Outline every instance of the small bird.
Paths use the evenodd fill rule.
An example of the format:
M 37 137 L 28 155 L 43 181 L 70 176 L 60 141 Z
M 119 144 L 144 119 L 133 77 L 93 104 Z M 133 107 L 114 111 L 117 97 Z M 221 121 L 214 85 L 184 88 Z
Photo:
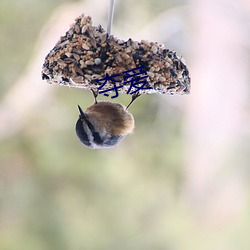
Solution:
M 127 135 L 133 132 L 134 126 L 134 119 L 131 113 L 128 112 L 126 108 L 122 105 L 118 103 L 114 103 L 106 101 L 97 102 L 96 98 L 97 94 L 93 91 L 95 99 L 95 103 L 86 109 L 85 113 L 78 104 L 78 107 L 80 114 L 75 127 L 77 136 L 84 145 L 92 149 L 105 148 L 110 148 L 118 145 L 121 140 Z

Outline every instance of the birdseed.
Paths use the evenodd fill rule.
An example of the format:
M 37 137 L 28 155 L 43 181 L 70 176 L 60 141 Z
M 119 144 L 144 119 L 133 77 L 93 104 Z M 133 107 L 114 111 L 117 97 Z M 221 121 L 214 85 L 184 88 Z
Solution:
M 149 76 L 147 80 L 147 87 L 151 87 L 151 89 L 141 89 L 138 94 L 151 94 L 155 93 L 164 94 L 188 94 L 190 90 L 190 81 L 189 72 L 182 57 L 178 56 L 176 52 L 164 48 L 164 45 L 160 45 L 156 42 L 151 42 L 144 40 L 138 42 L 131 39 L 124 41 L 106 33 L 106 32 L 100 25 L 97 27 L 92 25 L 91 17 L 82 15 L 74 21 L 75 22 L 67 32 L 65 36 L 62 36 L 55 46 L 46 57 L 42 70 L 42 78 L 51 84 L 96 90 L 103 84 L 96 80 L 104 78 L 107 74 L 110 76 L 120 74 L 115 79 L 121 81 L 123 72 L 142 66 Z M 101 90 L 110 89 L 115 85 L 111 82 L 107 82 Z M 119 92 L 126 93 L 129 87 L 125 85 L 121 88 L 119 88 Z

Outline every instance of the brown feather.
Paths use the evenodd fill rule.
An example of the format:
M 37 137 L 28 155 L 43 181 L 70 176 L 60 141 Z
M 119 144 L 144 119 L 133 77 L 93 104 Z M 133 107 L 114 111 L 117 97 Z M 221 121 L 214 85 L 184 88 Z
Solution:
M 127 111 L 123 105 L 116 103 L 106 102 L 102 101 L 95 104 L 87 108 L 85 113 L 87 115 L 98 131 L 106 131 L 112 135 L 126 135 L 132 133 L 134 128 L 134 119 L 132 115 Z

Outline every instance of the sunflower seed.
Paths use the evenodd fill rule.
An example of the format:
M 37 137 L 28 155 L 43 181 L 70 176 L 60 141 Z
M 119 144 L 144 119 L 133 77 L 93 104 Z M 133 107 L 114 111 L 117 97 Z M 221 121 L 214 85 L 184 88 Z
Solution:
M 88 50 L 91 48 L 86 44 L 84 43 L 83 42 L 82 47 L 83 49 Z

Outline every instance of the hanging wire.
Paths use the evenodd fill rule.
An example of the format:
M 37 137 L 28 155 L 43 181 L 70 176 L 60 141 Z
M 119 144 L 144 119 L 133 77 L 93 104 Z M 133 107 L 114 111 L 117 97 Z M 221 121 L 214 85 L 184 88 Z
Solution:
M 107 32 L 109 34 L 111 33 L 113 18 L 114 12 L 115 0 L 110 0 L 110 4 L 109 8 L 108 17 Z

